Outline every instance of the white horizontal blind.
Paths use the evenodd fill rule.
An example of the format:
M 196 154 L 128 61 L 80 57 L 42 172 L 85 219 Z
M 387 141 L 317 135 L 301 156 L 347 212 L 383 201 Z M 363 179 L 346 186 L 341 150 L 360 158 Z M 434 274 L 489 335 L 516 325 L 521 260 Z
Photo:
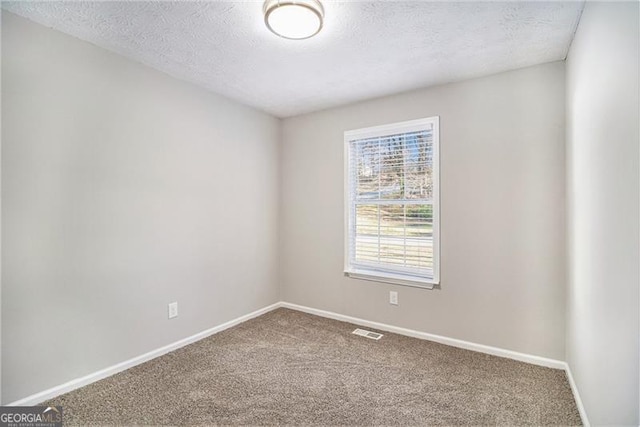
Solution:
M 348 189 L 349 211 L 348 264 L 351 269 L 388 273 L 421 279 L 433 279 L 435 275 L 434 212 L 434 185 L 438 183 L 434 176 L 434 135 L 437 136 L 437 122 L 428 120 L 417 129 L 405 130 L 400 125 L 397 130 L 387 127 L 382 132 L 363 132 L 364 137 L 355 136 L 348 138 Z

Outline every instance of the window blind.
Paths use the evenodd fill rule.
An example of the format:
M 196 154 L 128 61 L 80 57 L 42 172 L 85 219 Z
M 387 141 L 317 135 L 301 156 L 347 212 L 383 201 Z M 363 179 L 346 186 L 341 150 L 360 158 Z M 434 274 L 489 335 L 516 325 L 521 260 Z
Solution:
M 399 131 L 388 130 L 361 137 L 351 135 L 348 139 L 348 224 L 348 264 L 350 269 L 394 274 L 415 279 L 434 279 L 436 262 L 435 256 L 434 215 L 434 161 L 434 122 L 430 121 L 413 130 Z

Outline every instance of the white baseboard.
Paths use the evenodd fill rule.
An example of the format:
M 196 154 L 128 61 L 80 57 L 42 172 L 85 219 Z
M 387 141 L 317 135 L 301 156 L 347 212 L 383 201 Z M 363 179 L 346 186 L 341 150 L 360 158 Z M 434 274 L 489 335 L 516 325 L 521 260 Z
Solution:
M 358 325 L 411 337 L 432 341 L 456 347 L 511 359 L 546 367 L 564 370 L 567 376 L 582 422 L 585 427 L 591 427 L 576 384 L 573 378 L 569 365 L 565 362 L 558 360 L 522 353 L 504 349 L 470 342 L 423 332 L 371 321 L 313 308 L 285 302 L 281 302 L 279 306 L 336 320 L 352 323 Z
M 569 365 L 565 362 L 565 370 L 574 398 L 577 407 L 584 427 L 591 427 L 588 419 L 587 414 L 580 396 L 577 386 L 575 382 Z
M 541 366 L 565 370 L 583 423 L 586 427 L 590 426 L 579 394 L 570 369 L 566 362 L 475 343 L 380 323 L 286 302 L 278 302 L 227 322 L 144 354 L 101 370 L 18 400 L 8 404 L 8 406 L 31 406 L 90 384 L 118 373 L 200 340 L 281 307 L 287 308 L 323 317 L 346 322 L 411 337 L 432 341 L 451 346 L 516 360 Z
M 148 361 L 180 348 L 237 325 L 251 319 L 259 316 L 280 307 L 281 303 L 279 302 L 268 306 L 188 337 L 152 351 L 90 374 L 67 382 L 49 389 L 18 400 L 8 404 L 7 406 L 32 406 L 65 393 L 72 391 Z
M 451 346 L 502 357 L 546 367 L 564 370 L 566 365 L 563 361 L 517 352 L 509 350 L 461 340 L 418 331 L 366 320 L 336 313 L 285 302 L 281 302 L 282 307 L 288 308 L 332 319 L 351 323 L 376 329 L 411 337 L 432 341 Z

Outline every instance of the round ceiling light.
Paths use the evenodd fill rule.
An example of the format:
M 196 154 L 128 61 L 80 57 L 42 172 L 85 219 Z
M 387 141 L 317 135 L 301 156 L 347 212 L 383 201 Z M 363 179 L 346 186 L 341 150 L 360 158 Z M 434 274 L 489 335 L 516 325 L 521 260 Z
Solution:
M 321 30 L 323 24 L 324 12 L 322 4 L 317 0 L 266 0 L 263 7 L 265 22 L 268 28 L 277 35 L 289 39 L 305 39 L 313 36 Z

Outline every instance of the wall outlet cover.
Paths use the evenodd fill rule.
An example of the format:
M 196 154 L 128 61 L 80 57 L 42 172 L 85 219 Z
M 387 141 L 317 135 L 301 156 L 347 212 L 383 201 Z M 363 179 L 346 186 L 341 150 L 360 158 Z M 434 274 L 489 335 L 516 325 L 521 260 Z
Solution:
M 398 292 L 394 291 L 390 291 L 389 296 L 389 303 L 393 305 L 398 305 Z
M 168 305 L 168 315 L 169 319 L 174 318 L 178 316 L 178 304 L 177 302 L 173 302 Z

